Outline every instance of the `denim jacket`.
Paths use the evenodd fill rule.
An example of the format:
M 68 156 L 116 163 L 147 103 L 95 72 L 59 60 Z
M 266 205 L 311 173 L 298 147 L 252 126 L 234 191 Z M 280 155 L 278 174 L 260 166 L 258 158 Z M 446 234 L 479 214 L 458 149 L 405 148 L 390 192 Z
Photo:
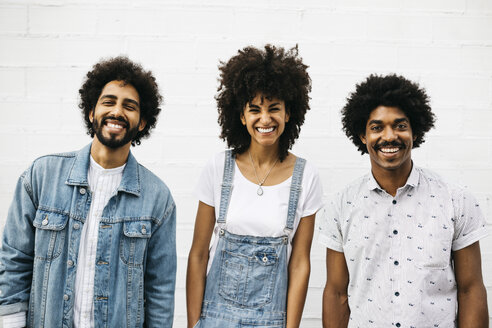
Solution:
M 82 228 L 87 218 L 92 198 L 87 179 L 89 164 L 90 144 L 78 152 L 50 155 L 39 158 L 19 178 L 4 230 L 0 255 L 0 316 L 27 310 L 27 326 L 32 327 L 73 327 L 74 290 L 78 254 Z M 169 190 L 161 180 L 138 163 L 130 152 L 117 194 L 111 198 L 103 211 L 99 226 L 94 285 L 94 315 L 96 327 L 171 327 L 173 322 L 176 261 L 175 234 L 176 214 L 175 205 Z

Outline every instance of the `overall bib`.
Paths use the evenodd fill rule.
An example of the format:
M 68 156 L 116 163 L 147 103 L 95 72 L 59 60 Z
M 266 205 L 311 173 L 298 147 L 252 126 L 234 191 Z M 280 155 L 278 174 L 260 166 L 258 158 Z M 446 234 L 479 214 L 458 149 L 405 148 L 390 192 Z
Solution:
M 263 237 L 232 234 L 222 228 L 219 232 L 219 239 L 213 261 L 206 280 L 206 285 L 200 320 L 194 327 L 209 328 L 238 328 L 242 327 L 267 328 L 285 328 L 286 314 L 286 304 L 288 281 L 288 258 L 287 254 L 289 237 L 293 230 L 295 217 L 301 186 L 303 172 L 306 160 L 297 157 L 292 178 L 289 196 L 288 210 L 286 225 L 284 229 L 285 235 L 278 237 Z M 225 163 L 219 212 L 217 223 L 224 226 L 232 188 L 232 181 L 234 173 L 235 160 L 230 150 L 225 153 Z

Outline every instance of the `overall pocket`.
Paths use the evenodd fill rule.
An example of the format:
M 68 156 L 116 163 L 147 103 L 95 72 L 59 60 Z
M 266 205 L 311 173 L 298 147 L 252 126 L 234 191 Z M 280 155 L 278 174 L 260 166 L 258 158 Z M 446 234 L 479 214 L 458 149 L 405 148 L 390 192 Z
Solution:
M 123 235 L 120 241 L 120 259 L 126 264 L 130 266 L 142 266 L 144 259 L 148 241 L 151 236 L 151 221 L 147 220 L 141 220 L 139 221 L 129 221 L 123 223 Z
M 51 261 L 59 256 L 63 248 L 66 234 L 66 230 L 65 228 L 70 216 L 66 214 L 39 209 L 38 210 L 32 224 L 36 228 L 35 239 L 35 257 L 40 260 L 47 261 Z
M 242 307 L 257 307 L 271 302 L 278 264 L 278 257 L 274 249 L 255 251 L 252 256 L 246 256 L 242 254 L 226 251 L 222 251 L 221 258 L 221 262 L 219 288 L 219 294 L 226 300 Z

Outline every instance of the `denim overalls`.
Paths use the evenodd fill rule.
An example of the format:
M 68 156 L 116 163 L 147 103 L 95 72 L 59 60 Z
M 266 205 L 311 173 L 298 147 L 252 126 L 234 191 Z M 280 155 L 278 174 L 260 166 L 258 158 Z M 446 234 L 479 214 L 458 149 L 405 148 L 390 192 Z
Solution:
M 286 305 L 288 281 L 288 262 L 287 253 L 289 237 L 293 230 L 295 215 L 301 189 L 302 177 L 306 160 L 297 157 L 291 183 L 285 232 L 285 236 L 275 237 L 263 237 L 239 235 L 230 233 L 224 229 L 219 230 L 219 239 L 213 261 L 207 279 L 200 320 L 195 327 L 215 328 L 264 327 L 285 327 L 286 315 Z M 235 162 L 230 150 L 225 153 L 225 163 L 219 212 L 217 223 L 223 226 L 226 221 L 226 216 L 232 189 L 232 183 Z

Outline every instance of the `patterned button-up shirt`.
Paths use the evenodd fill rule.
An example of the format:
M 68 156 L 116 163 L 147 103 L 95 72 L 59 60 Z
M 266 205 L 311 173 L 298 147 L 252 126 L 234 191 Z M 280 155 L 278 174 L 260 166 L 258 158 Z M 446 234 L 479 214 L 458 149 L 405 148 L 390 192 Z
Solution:
M 350 312 L 349 327 L 406 327 L 456 327 L 457 289 L 452 262 L 452 253 L 470 245 L 487 235 L 484 218 L 480 208 L 473 196 L 461 188 L 448 184 L 432 172 L 414 166 L 406 184 L 398 189 L 395 198 L 383 190 L 370 173 L 348 186 L 326 207 L 320 227 L 319 242 L 330 249 L 344 253 L 349 273 L 348 297 Z

